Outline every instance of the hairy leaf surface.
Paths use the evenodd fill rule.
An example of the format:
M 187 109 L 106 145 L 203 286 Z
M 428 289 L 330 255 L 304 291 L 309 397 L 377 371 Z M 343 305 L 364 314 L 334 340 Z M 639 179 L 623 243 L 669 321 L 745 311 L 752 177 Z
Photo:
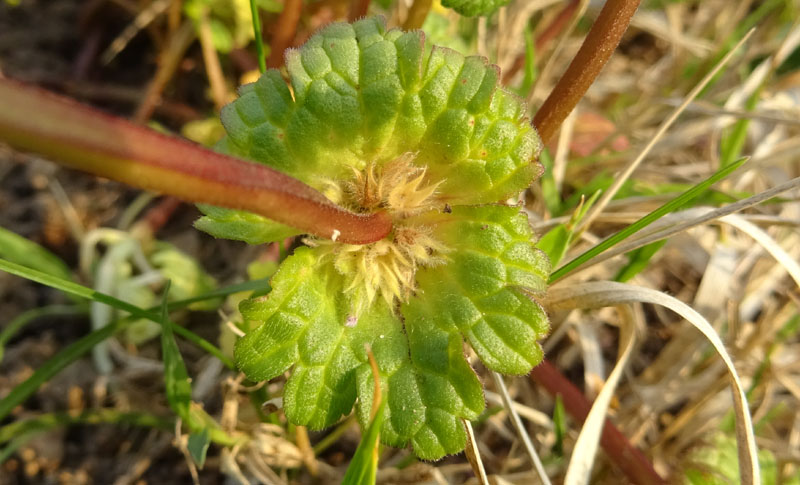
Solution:
M 362 247 L 314 239 L 285 260 L 271 281 L 271 293 L 241 303 L 246 334 L 235 346 L 236 363 L 251 380 L 269 380 L 290 371 L 284 390 L 285 414 L 293 423 L 319 429 L 332 425 L 354 409 L 365 428 L 369 422 L 374 390 L 367 348 L 376 356 L 385 406 L 380 436 L 383 442 L 395 446 L 411 445 L 419 458 L 434 459 L 463 450 L 466 438 L 462 420 L 475 420 L 485 408 L 482 385 L 466 358 L 471 348 L 490 369 L 512 374 L 525 374 L 543 358 L 539 341 L 548 331 L 547 317 L 533 296 L 545 290 L 550 268 L 545 256 L 538 250 L 526 216 L 517 208 L 495 203 L 526 188 L 540 171 L 536 158 L 540 144 L 519 100 L 498 86 L 499 70 L 482 59 L 435 46 L 426 51 L 422 32 L 387 31 L 380 19 L 366 19 L 355 23 L 329 25 L 287 56 L 289 84 L 274 69 L 240 91 L 240 98 L 223 110 L 222 118 L 229 136 L 221 146 L 233 154 L 285 171 L 323 192 L 334 201 L 356 211 L 386 210 L 394 220 L 394 231 L 385 239 Z M 296 234 L 291 228 L 242 212 L 203 207 L 204 216 L 196 225 L 214 235 L 258 244 Z

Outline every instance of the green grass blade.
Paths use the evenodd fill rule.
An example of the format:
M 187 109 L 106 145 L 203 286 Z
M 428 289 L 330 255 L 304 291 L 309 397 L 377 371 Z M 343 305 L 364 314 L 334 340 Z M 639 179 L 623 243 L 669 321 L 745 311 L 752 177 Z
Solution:
M 68 346 L 46 362 L 40 367 L 27 379 L 13 388 L 9 394 L 0 401 L 0 420 L 4 419 L 17 406 L 21 404 L 42 385 L 70 364 L 88 352 L 96 345 L 113 335 L 131 322 L 127 320 L 117 320 L 108 325 L 89 334 Z
M 556 456 L 563 457 L 564 455 L 564 440 L 568 431 L 566 420 L 566 414 L 561 393 L 556 395 L 553 413 L 554 432 L 556 440 L 553 446 L 553 452 Z
M 164 366 L 164 381 L 167 400 L 171 408 L 179 417 L 191 432 L 189 436 L 188 444 L 190 455 L 196 464 L 202 468 L 213 431 L 218 441 L 224 443 L 234 443 L 236 439 L 223 432 L 212 418 L 200 409 L 192 410 L 191 390 L 191 383 L 186 366 L 176 342 L 173 331 L 175 326 L 168 318 L 168 306 L 166 300 L 171 282 L 168 280 L 164 292 L 164 296 L 161 307 L 161 327 L 162 359 Z
M 725 134 L 720 143 L 720 166 L 724 167 L 731 163 L 740 157 L 746 141 L 748 129 L 750 125 L 750 120 L 746 118 L 742 118 L 736 122 L 731 130 Z M 756 107 L 757 103 L 760 98 L 765 83 L 764 82 L 751 94 L 746 103 L 745 108 L 748 112 L 752 112 Z
M 77 284 L 63 280 L 23 266 L 0 259 L 0 270 L 36 281 L 66 292 L 89 299 L 106 303 L 131 313 L 131 317 L 117 320 L 102 328 L 94 331 L 66 347 L 34 372 L 29 378 L 12 389 L 10 393 L 0 401 L 0 420 L 4 419 L 17 406 L 21 404 L 41 386 L 71 363 L 80 358 L 98 344 L 132 323 L 135 318 L 146 318 L 161 324 L 168 334 L 174 338 L 173 333 L 181 335 L 218 358 L 230 368 L 235 368 L 233 362 L 212 344 L 190 331 L 167 320 L 169 305 L 162 303 L 160 314 L 155 314 Z M 242 437 L 228 434 L 214 426 L 209 417 L 204 413 L 187 411 L 187 415 L 191 414 L 189 421 L 195 423 L 196 430 L 211 426 L 209 430 L 212 441 L 225 445 L 235 444 L 242 441 Z M 232 293 L 240 290 L 248 285 L 235 285 L 212 292 L 210 297 L 224 296 L 225 292 Z M 184 396 L 187 390 L 181 388 L 173 395 Z M 176 345 L 173 350 L 178 350 Z
M 80 358 L 93 347 L 111 336 L 132 322 L 131 318 L 125 318 L 113 322 L 107 326 L 93 332 L 68 346 L 34 372 L 29 378 L 17 386 L 4 398 L 0 402 L 0 420 L 7 416 L 13 408 L 22 403 L 42 385 L 72 362 Z M 40 283 L 79 297 L 108 304 L 129 313 L 136 318 L 146 318 L 161 324 L 162 318 L 158 315 L 73 282 L 67 281 L 5 260 L 0 258 L 0 270 Z M 189 330 L 179 326 L 172 326 L 173 331 L 219 359 L 230 368 L 235 368 L 233 361 L 212 344 Z M 235 285 L 226 289 L 221 289 L 210 293 L 211 297 L 223 296 L 227 290 L 230 293 L 241 291 L 244 285 Z
M 164 366 L 164 379 L 167 401 L 172 409 L 184 422 L 188 422 L 191 402 L 191 387 L 187 370 L 174 337 L 173 326 L 169 320 L 166 302 L 166 296 L 169 291 L 170 283 L 168 279 L 164 292 L 164 298 L 161 309 L 161 331 L 162 359 Z
M 612 247 L 661 218 L 681 208 L 703 193 L 712 185 L 728 176 L 744 164 L 749 159 L 743 158 L 719 170 L 706 180 L 696 185 L 679 196 L 655 210 L 619 232 L 613 235 L 569 262 L 552 273 L 549 280 L 551 284 L 564 277 L 579 266 Z
M 5 346 L 11 338 L 12 338 L 23 328 L 30 323 L 42 317 L 50 316 L 75 315 L 86 314 L 87 309 L 82 307 L 66 305 L 51 305 L 29 310 L 19 315 L 9 322 L 0 332 L 0 363 L 3 359 Z
M 97 424 L 122 424 L 155 428 L 169 431 L 174 428 L 174 420 L 141 412 L 123 412 L 113 409 L 100 409 L 96 410 L 86 410 L 77 414 L 72 412 L 60 412 L 43 414 L 32 418 L 17 420 L 0 428 L 0 445 L 9 442 L 22 435 L 47 431 L 59 427 L 74 425 Z
M 17 234 L 0 226 L 0 257 L 7 259 L 16 263 L 36 269 L 42 272 L 68 280 L 72 279 L 71 273 L 67 265 L 58 257 L 43 247 Z
M 252 19 L 257 55 L 259 65 L 259 69 L 262 74 L 266 71 L 266 59 L 263 44 L 263 40 L 262 31 L 258 9 L 257 0 L 250 0 Z
M 627 254 L 629 259 L 628 263 L 621 269 L 614 278 L 614 281 L 623 282 L 627 282 L 646 268 L 654 255 L 666 244 L 667 240 L 665 239 L 647 245 L 632 251 Z
M 120 310 L 127 312 L 135 317 L 147 319 L 160 324 L 162 320 L 159 315 L 108 295 L 70 281 L 65 280 L 0 258 L 0 270 L 34 281 L 59 290 L 68 294 L 106 304 Z M 188 329 L 172 324 L 175 333 L 188 340 L 219 359 L 228 367 L 234 369 L 235 365 L 231 359 L 220 351 L 217 347 Z M 218 290 L 203 296 L 200 300 L 221 296 L 232 293 L 231 289 L 240 290 L 244 285 L 236 285 L 236 286 Z M 199 299 L 193 298 L 173 303 L 173 306 L 186 305 Z M 166 308 L 171 309 L 170 304 Z
M 520 92 L 523 96 L 527 97 L 538 76 L 536 61 L 536 48 L 532 30 L 530 24 L 526 24 L 524 32 L 525 44 L 525 54 L 524 77 L 520 88 Z
M 168 303 L 168 307 L 169 311 L 173 311 L 184 308 L 196 302 L 223 297 L 236 293 L 248 291 L 253 291 L 257 290 L 264 293 L 270 292 L 269 278 L 263 278 L 250 281 L 230 285 L 193 297 L 185 299 L 172 301 Z M 156 311 L 160 307 L 152 307 L 147 311 Z
M 386 400 L 383 400 L 380 405 L 366 432 L 365 432 L 342 481 L 342 485 L 366 485 L 375 483 L 378 461 L 379 432 L 383 423 L 385 406 Z
M 33 418 L 18 420 L 0 428 L 0 444 L 8 443 L 4 448 L 0 449 L 0 465 L 18 449 L 37 434 L 61 427 L 76 425 L 119 424 L 153 428 L 168 431 L 174 427 L 173 420 L 156 416 L 148 413 L 134 412 L 123 413 L 112 409 L 102 409 L 98 410 L 88 410 L 78 414 L 65 412 L 44 414 Z
M 544 149 L 541 153 L 539 159 L 544 168 L 544 172 L 540 180 L 540 185 L 544 202 L 547 210 L 551 217 L 556 217 L 562 214 L 562 206 L 561 195 L 556 187 L 555 181 L 553 175 L 553 168 L 554 160 L 550 155 L 548 150 Z

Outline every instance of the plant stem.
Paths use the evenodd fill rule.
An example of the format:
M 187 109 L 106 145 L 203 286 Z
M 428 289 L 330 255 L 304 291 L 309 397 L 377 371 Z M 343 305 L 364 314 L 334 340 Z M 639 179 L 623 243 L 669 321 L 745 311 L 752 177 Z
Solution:
M 379 240 L 388 234 L 393 224 L 387 213 L 355 214 L 335 205 L 314 189 L 295 179 L 264 165 L 242 161 L 210 150 L 182 139 L 165 135 L 122 119 L 110 116 L 69 99 L 12 81 L 0 79 L 0 139 L 19 149 L 35 152 L 59 161 L 64 165 L 116 180 L 140 188 L 172 195 L 185 200 L 251 211 L 320 237 L 331 238 L 350 244 L 365 244 Z
M 533 124 L 545 144 L 556 132 L 564 120 L 574 108 L 600 73 L 619 43 L 641 1 L 639 0 L 607 0 L 580 49 L 555 87 L 534 117 Z
M 610 421 L 606 420 L 600 442 L 607 455 L 625 474 L 630 481 L 636 484 L 662 484 L 666 482 L 655 470 L 645 455 L 630 443 L 625 436 Z M 546 360 L 533 369 L 530 375 L 531 380 L 545 388 L 553 396 L 561 395 L 565 410 L 577 421 L 584 422 L 591 408 L 591 404 L 579 389 L 560 373 L 558 369 Z
M 403 30 L 412 30 L 421 28 L 432 6 L 432 0 L 415 0 L 409 9 L 405 22 L 403 24 Z
M 262 74 L 266 71 L 266 59 L 263 44 L 264 42 L 258 6 L 256 0 L 250 0 L 250 4 L 254 34 L 254 40 L 257 54 L 259 69 Z
M 285 0 L 283 9 L 278 19 L 275 24 L 276 28 L 273 34 L 270 45 L 271 49 L 270 55 L 267 61 L 267 67 L 272 68 L 278 68 L 284 63 L 284 51 L 291 46 L 296 35 L 298 23 L 303 9 L 303 0 Z

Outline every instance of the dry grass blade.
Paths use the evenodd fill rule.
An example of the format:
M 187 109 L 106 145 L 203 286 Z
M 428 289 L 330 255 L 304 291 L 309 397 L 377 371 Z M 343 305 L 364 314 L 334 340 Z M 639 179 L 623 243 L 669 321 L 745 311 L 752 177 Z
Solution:
M 797 47 L 800 42 L 800 23 L 797 23 L 789 29 L 789 33 L 781 43 L 776 52 L 771 56 L 761 62 L 750 74 L 740 87 L 735 90 L 728 98 L 723 107 L 724 109 L 729 110 L 741 109 L 745 108 L 747 101 L 763 84 L 766 80 L 786 59 Z M 735 119 L 729 116 L 717 118 L 715 125 L 720 128 L 731 124 Z
M 672 236 L 692 228 L 740 211 L 775 197 L 780 194 L 800 187 L 800 176 L 791 180 L 760 193 L 729 205 L 716 209 L 706 208 L 695 208 L 671 214 L 663 218 L 627 241 L 593 258 L 589 261 L 575 269 L 576 272 L 646 245 Z
M 677 299 L 652 289 L 614 282 L 589 282 L 562 288 L 551 289 L 548 294 L 548 303 L 551 310 L 579 308 L 595 308 L 639 302 L 663 306 L 675 312 L 695 326 L 706 337 L 723 360 L 729 373 L 733 390 L 733 394 L 741 483 L 748 485 L 761 484 L 756 444 L 751 416 L 748 408 L 743 386 L 732 360 L 721 339 L 708 321 L 694 309 Z
M 565 485 L 572 485 L 589 484 L 591 473 L 599 443 L 603 430 L 609 405 L 614 395 L 615 390 L 634 348 L 635 337 L 634 326 L 634 316 L 632 310 L 626 306 L 619 306 L 619 311 L 623 318 L 620 333 L 620 355 L 616 364 L 594 402 L 575 444 L 573 453 L 571 457 L 564 482 Z
M 489 485 L 488 478 L 480 454 L 477 443 L 477 440 L 470 422 L 467 420 L 463 420 L 463 422 L 467 436 L 467 445 L 465 449 L 466 456 L 478 480 L 481 485 Z
M 198 36 L 200 41 L 202 54 L 206 72 L 215 106 L 218 111 L 231 100 L 228 91 L 218 53 L 214 44 L 214 35 L 212 28 L 210 16 L 208 7 L 201 9 L 198 21 Z
M 550 417 L 546 414 L 538 410 L 528 406 L 523 405 L 517 402 L 512 402 L 514 409 L 518 412 L 520 416 L 526 419 L 536 425 L 547 429 L 552 430 L 554 426 Z M 485 396 L 488 403 L 493 403 L 497 405 L 504 405 L 503 397 L 498 394 L 487 390 L 485 392 Z
M 500 394 L 503 399 L 504 405 L 515 428 L 520 437 L 541 481 L 545 485 L 550 485 L 551 483 L 542 463 L 518 414 L 514 406 L 502 376 L 496 372 L 491 372 L 496 386 Z
M 596 204 L 591 208 L 583 220 L 579 223 L 576 232 L 581 232 L 587 229 L 596 218 L 606 207 L 619 190 L 646 157 L 683 112 L 726 64 L 746 41 L 751 37 L 756 29 L 751 29 L 720 61 L 695 87 L 682 102 L 659 127 L 648 143 L 635 159 L 629 163 L 615 179 L 613 184 L 603 194 Z
M 771 237 L 764 231 L 752 223 L 737 214 L 732 214 L 721 218 L 720 217 L 719 221 L 730 225 L 747 234 L 757 242 L 779 262 L 794 280 L 800 288 L 800 264 L 795 260 Z
M 101 59 L 103 64 L 110 64 L 113 60 L 130 42 L 140 31 L 146 28 L 160 15 L 166 11 L 172 3 L 179 3 L 168 0 L 156 0 L 138 14 L 132 23 L 127 26 L 113 41 L 107 49 L 102 54 Z

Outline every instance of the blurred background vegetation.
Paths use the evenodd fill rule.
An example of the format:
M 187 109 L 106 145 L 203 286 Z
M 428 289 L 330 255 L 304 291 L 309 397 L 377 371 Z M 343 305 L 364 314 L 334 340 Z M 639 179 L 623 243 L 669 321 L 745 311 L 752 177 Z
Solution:
M 287 424 L 280 410 L 281 379 L 255 386 L 228 368 L 237 303 L 251 287 L 230 286 L 268 277 L 297 240 L 261 247 L 214 239 L 190 227 L 199 214 L 194 207 L 74 172 L 0 146 L 0 257 L 113 296 L 143 310 L 160 305 L 168 279 L 178 345 L 161 347 L 159 325 L 143 317 L 103 343 L 81 340 L 93 330 L 108 328 L 130 313 L 80 299 L 0 271 L 0 399 L 25 393 L 0 423 L 0 483 L 202 483 L 339 483 L 360 441 L 360 431 L 352 418 L 331 430 L 314 434 Z M 688 228 L 592 265 L 563 281 L 613 280 L 663 291 L 692 306 L 712 324 L 726 345 L 744 381 L 757 436 L 764 483 L 800 483 L 800 269 L 800 193 L 795 186 L 745 211 L 739 219 L 704 218 L 706 212 L 762 193 L 800 177 L 800 3 L 796 0 L 645 0 L 606 69 L 541 157 L 548 171 L 521 200 L 555 268 L 744 156 L 751 157 L 745 166 L 656 224 L 667 229 L 685 223 Z M 488 58 L 502 69 L 503 84 L 528 102 L 533 115 L 572 59 L 603 2 L 583 0 L 438 1 L 432 0 L 259 0 L 254 4 L 264 35 L 256 40 L 249 0 L 6 0 L 0 3 L 0 75 L 54 90 L 129 119 L 212 146 L 224 135 L 218 110 L 234 98 L 237 87 L 259 76 L 258 46 L 263 46 L 267 67 L 282 68 L 284 50 L 299 45 L 324 24 L 373 14 L 385 16 L 389 26 L 424 29 L 428 42 Z M 660 475 L 678 483 L 739 483 L 735 437 L 726 370 L 695 328 L 658 305 L 634 304 L 630 314 L 611 309 L 552 312 L 553 333 L 545 343 L 546 355 L 564 381 L 573 383 L 588 402 L 595 399 L 615 366 L 625 324 L 635 329 L 631 352 L 607 413 L 630 444 L 640 449 Z M 541 383 L 522 377 L 508 380 L 509 391 L 551 479 L 562 481 L 581 425 Z M 488 372 L 478 371 L 489 388 L 487 412 L 475 426 L 477 448 L 494 483 L 538 483 L 528 457 Z M 478 483 L 463 454 L 434 463 L 420 463 L 407 450 L 381 449 L 378 483 Z M 165 391 L 165 361 L 177 359 L 191 378 L 191 410 L 209 425 L 175 437 L 174 396 Z M 624 172 L 703 76 L 755 26 L 754 34 L 697 96 L 632 173 Z M 599 451 L 592 483 L 620 483 L 628 480 L 618 459 Z M 240 433 L 259 445 L 239 454 L 235 444 Z M 63 351 L 83 342 L 92 353 L 64 357 Z M 473 13 L 486 2 L 488 15 L 466 16 Z

